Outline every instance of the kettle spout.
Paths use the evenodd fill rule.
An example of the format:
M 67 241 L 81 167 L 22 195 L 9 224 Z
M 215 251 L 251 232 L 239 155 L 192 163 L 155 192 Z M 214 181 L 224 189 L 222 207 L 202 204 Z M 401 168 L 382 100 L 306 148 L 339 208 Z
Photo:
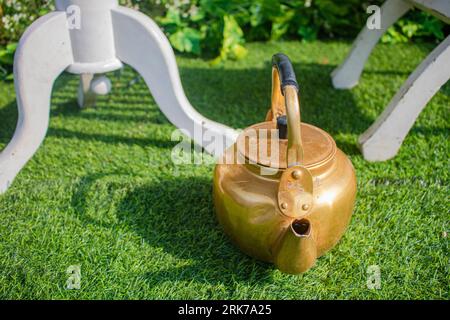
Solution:
M 311 268 L 314 265 L 317 258 L 317 250 L 315 241 L 312 235 L 312 229 L 309 220 L 305 219 L 301 219 L 292 221 L 291 226 L 285 233 L 278 244 L 275 254 L 274 262 L 281 271 L 292 274 L 296 274 L 304 272 Z

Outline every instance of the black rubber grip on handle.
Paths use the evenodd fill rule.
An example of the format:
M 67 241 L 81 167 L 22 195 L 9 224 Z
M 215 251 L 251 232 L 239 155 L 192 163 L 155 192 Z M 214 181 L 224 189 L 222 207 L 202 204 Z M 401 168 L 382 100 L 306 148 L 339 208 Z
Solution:
M 278 53 L 272 56 L 272 66 L 277 68 L 280 80 L 281 86 L 281 91 L 284 95 L 284 90 L 283 90 L 285 86 L 290 85 L 295 86 L 299 91 L 299 86 L 297 82 L 295 74 L 294 69 L 290 60 L 284 53 Z

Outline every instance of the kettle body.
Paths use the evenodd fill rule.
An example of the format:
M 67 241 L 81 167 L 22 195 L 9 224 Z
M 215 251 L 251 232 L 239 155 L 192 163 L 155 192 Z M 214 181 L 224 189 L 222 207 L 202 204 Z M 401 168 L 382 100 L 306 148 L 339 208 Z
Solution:
M 342 236 L 350 221 L 356 197 L 356 176 L 351 162 L 325 131 L 309 124 L 301 123 L 298 96 L 298 88 L 292 66 L 288 58 L 282 54 L 278 54 L 273 57 L 273 73 L 272 106 L 265 121 L 245 129 L 238 138 L 237 142 L 227 150 L 217 164 L 214 171 L 214 200 L 217 217 L 225 232 L 240 249 L 251 256 L 264 261 L 273 263 L 283 272 L 295 274 L 304 272 L 313 266 L 317 258 L 334 246 Z

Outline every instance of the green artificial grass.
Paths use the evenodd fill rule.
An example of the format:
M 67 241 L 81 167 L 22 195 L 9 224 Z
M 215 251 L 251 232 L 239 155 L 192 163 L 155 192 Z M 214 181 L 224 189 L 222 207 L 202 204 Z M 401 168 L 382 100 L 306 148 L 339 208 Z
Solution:
M 239 129 L 263 120 L 269 105 L 271 81 L 270 56 L 280 51 L 288 54 L 294 64 L 301 89 L 302 119 L 331 133 L 340 148 L 349 155 L 357 172 L 358 186 L 357 202 L 351 224 L 339 244 L 319 260 L 313 269 L 302 275 L 294 276 L 281 273 L 271 265 L 257 261 L 241 253 L 223 233 L 215 218 L 212 197 L 212 164 L 175 166 L 171 161 L 171 150 L 178 142 L 171 141 L 172 126 L 159 110 L 142 80 L 129 68 L 110 75 L 113 85 L 112 94 L 99 98 L 97 108 L 79 110 L 75 103 L 77 76 L 63 75 L 56 83 L 52 101 L 50 126 L 47 137 L 37 153 L 18 176 L 7 193 L 0 196 L 0 298 L 63 299 L 201 299 L 205 298 L 218 299 L 449 299 L 449 156 L 450 152 L 449 133 L 450 84 L 446 83 L 420 116 L 395 159 L 379 163 L 365 162 L 356 146 L 357 138 L 377 117 L 407 77 L 434 46 L 425 44 L 378 45 L 365 68 L 359 86 L 347 91 L 333 90 L 329 74 L 344 58 L 351 45 L 347 42 L 281 43 L 250 43 L 248 58 L 236 62 L 230 61 L 219 67 L 210 67 L 207 61 L 183 56 L 177 58 L 184 87 L 190 102 L 204 115 Z M 0 150 L 9 142 L 15 128 L 17 113 L 12 83 L 0 83 Z M 66 290 L 67 270 L 71 265 L 81 265 L 81 289 Z M 367 268 L 377 264 L 381 271 L 381 289 L 367 288 Z

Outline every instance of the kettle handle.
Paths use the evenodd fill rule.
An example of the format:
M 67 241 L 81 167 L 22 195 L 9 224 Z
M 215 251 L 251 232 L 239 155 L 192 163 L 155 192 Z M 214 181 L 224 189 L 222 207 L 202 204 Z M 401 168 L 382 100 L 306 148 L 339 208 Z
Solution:
M 299 87 L 296 78 L 293 66 L 286 54 L 279 53 L 272 56 L 272 90 L 271 109 L 267 118 L 274 121 L 286 114 L 287 121 L 287 136 L 288 142 L 287 155 L 287 168 L 291 167 L 295 165 L 299 165 L 303 163 L 303 151 L 301 135 L 301 127 L 300 106 L 298 94 Z

